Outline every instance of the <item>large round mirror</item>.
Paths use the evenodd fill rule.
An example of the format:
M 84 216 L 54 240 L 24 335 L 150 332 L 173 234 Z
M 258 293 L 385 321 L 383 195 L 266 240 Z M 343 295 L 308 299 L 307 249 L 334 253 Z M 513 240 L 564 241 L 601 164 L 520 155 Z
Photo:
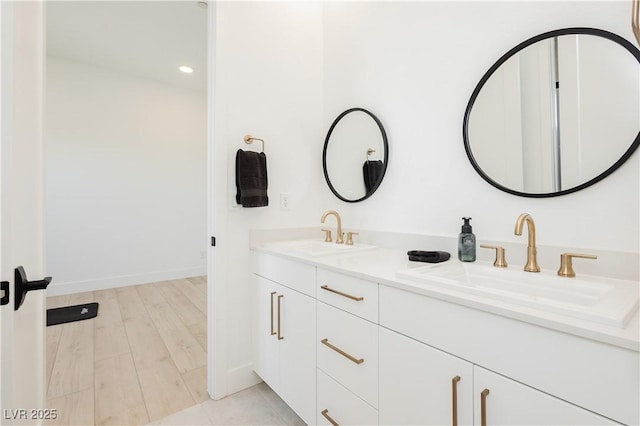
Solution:
M 379 119 L 373 113 L 361 108 L 351 108 L 340 114 L 333 122 L 326 136 L 323 153 L 323 167 L 326 180 L 332 192 L 340 199 L 347 202 L 354 202 L 361 201 L 371 196 L 379 186 L 383 179 L 388 164 L 388 145 L 386 133 Z
M 488 182 L 501 190 L 517 195 L 531 197 L 550 197 L 574 192 L 597 182 L 615 171 L 636 149 L 640 140 L 640 52 L 628 41 L 610 32 L 589 28 L 569 28 L 541 34 L 516 46 L 496 62 L 483 77 L 471 96 L 464 118 L 463 131 L 465 150 L 474 168 Z

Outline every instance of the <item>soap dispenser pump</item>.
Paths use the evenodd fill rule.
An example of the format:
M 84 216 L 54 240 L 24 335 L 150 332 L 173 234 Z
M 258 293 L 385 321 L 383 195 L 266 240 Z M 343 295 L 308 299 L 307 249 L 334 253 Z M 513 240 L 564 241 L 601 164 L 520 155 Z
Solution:
M 476 259 L 476 241 L 475 236 L 472 232 L 472 227 L 469 222 L 472 219 L 468 217 L 463 217 L 464 224 L 462 225 L 461 232 L 458 238 L 458 257 L 460 261 L 467 262 L 474 262 Z

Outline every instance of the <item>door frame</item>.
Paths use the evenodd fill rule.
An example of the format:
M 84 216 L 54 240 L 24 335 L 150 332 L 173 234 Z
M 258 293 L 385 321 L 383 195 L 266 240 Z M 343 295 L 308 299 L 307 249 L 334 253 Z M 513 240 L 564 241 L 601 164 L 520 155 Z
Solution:
M 228 395 L 228 362 L 226 349 L 228 340 L 227 315 L 226 278 L 227 250 L 216 250 L 220 246 L 225 247 L 227 239 L 226 225 L 227 213 L 225 198 L 219 194 L 226 194 L 227 149 L 224 143 L 215 144 L 215 114 L 216 110 L 215 95 L 215 68 L 217 32 L 216 17 L 216 1 L 209 1 L 208 6 L 207 56 L 208 92 L 208 133 L 207 178 L 208 198 L 207 203 L 209 236 L 216 239 L 216 247 L 212 246 L 213 241 L 209 244 L 207 267 L 207 346 L 207 386 L 210 397 L 217 400 Z
M 6 327 L 13 326 L 11 318 L 5 312 L 11 306 L 12 298 L 7 308 L 2 308 L 0 326 L 0 406 L 3 410 L 10 405 L 6 389 L 11 389 L 11 380 L 10 369 L 4 367 L 5 363 L 10 363 L 10 356 L 7 346 L 2 344 L 3 333 L 6 339 L 9 333 L 3 331 Z M 2 168 L 5 139 L 4 137 L 5 127 L 5 122 L 4 118 L 6 113 L 5 102 L 6 93 L 3 92 L 4 84 L 0 84 L 0 178 L 2 175 Z M 0 44 L 0 83 L 6 76 L 5 67 L 8 67 L 8 62 L 9 56 L 6 52 L 5 42 L 7 42 L 6 37 L 2 37 Z M 2 241 L 4 216 L 2 210 L 3 187 L 0 183 L 0 271 L 2 270 L 3 258 L 4 254 Z M 6 30 L 7 24 L 5 20 L 7 16 L 5 3 L 0 3 L 0 33 L 4 33 L 3 28 Z M 2 424 L 2 418 L 0 418 L 0 424 Z

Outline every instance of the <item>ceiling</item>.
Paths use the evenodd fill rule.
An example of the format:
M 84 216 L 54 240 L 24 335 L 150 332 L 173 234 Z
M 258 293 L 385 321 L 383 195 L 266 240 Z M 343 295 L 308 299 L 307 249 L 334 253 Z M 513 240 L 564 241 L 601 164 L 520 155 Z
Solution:
M 207 62 L 207 9 L 197 1 L 49 1 L 46 6 L 47 20 L 47 54 L 136 75 L 192 89 L 205 90 L 207 86 L 206 68 Z M 177 68 L 182 65 L 187 65 L 195 69 L 192 74 L 181 73 Z

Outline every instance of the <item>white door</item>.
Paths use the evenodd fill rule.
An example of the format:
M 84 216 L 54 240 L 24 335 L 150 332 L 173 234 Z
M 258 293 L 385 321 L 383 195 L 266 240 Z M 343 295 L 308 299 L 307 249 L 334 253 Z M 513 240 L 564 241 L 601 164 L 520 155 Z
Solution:
M 2 32 L 2 43 L 0 49 L 1 106 L 0 121 L 0 279 L 10 282 L 11 302 L 1 307 L 0 346 L 0 424 L 40 424 L 45 402 L 44 378 L 45 374 L 45 314 L 44 291 L 31 291 L 19 310 L 14 311 L 13 301 L 14 285 L 14 268 L 20 265 L 24 267 L 30 280 L 42 279 L 43 271 L 42 115 L 44 53 L 43 2 L 4 2 L 0 3 L 0 25 Z

